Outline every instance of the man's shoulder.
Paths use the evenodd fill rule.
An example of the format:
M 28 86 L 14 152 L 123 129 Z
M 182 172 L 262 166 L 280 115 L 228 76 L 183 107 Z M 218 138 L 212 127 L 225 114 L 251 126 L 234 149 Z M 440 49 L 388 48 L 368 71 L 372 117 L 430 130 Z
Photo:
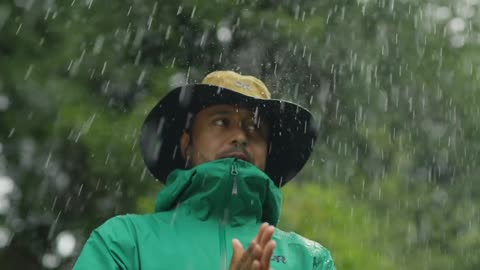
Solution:
M 313 262 L 314 269 L 318 268 L 319 269 L 335 269 L 331 255 L 328 249 L 318 242 L 307 238 L 297 233 L 293 232 L 286 232 L 280 229 L 276 229 L 275 236 L 281 241 L 287 242 L 289 250 L 295 250 L 303 254 L 303 256 L 307 256 L 312 258 Z
M 158 227 L 160 223 L 165 223 L 159 215 L 155 214 L 126 214 L 122 215 L 118 215 L 111 218 L 106 221 L 95 230 L 99 233 L 104 234 L 114 234 L 118 236 L 117 234 L 124 232 L 130 234 L 135 234 L 140 229 L 151 227 Z
M 293 232 L 287 232 L 277 228 L 276 231 L 276 235 L 284 240 L 288 241 L 289 245 L 297 245 L 302 246 L 308 249 L 315 250 L 327 250 L 324 246 L 317 242 L 313 240 L 307 238 L 297 233 Z

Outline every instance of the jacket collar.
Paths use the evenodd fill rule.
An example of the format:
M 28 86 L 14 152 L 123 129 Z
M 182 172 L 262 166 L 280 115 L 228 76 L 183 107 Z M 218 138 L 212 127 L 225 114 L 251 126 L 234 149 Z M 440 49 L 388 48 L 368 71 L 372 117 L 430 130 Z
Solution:
M 239 225 L 254 222 L 267 222 L 274 225 L 278 223 L 282 200 L 280 190 L 266 174 L 252 164 L 235 158 L 227 158 L 201 164 L 188 170 L 174 170 L 167 178 L 166 185 L 158 196 L 156 204 L 156 211 L 160 212 L 179 208 L 202 220 L 214 217 L 219 218 L 231 225 Z

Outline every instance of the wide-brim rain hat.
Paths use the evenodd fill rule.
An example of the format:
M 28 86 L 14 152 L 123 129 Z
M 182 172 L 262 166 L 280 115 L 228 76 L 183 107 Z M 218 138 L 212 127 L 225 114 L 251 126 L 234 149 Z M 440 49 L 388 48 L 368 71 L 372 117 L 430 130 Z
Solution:
M 280 187 L 292 179 L 304 166 L 308 160 L 315 143 L 318 130 L 317 125 L 311 113 L 300 105 L 287 101 L 272 99 L 269 91 L 263 82 L 254 77 L 241 75 L 232 71 L 216 71 L 207 75 L 201 83 L 187 85 L 173 89 L 154 106 L 147 116 L 143 124 L 140 137 L 140 146 L 142 155 L 147 167 L 154 177 L 164 183 L 169 173 L 176 169 L 185 169 L 187 164 L 180 151 L 180 138 L 184 130 L 191 125 L 196 113 L 209 106 L 222 104 L 239 106 L 249 108 L 263 115 L 270 124 L 270 131 L 268 151 L 265 173 Z

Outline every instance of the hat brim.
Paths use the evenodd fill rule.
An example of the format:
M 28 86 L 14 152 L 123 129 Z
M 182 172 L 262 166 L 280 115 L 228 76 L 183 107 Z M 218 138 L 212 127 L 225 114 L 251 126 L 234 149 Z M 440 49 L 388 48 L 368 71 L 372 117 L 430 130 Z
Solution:
M 241 94 L 231 90 L 212 85 L 200 84 L 193 84 L 173 89 L 150 111 L 143 124 L 140 137 L 140 145 L 142 156 L 147 167 L 154 177 L 164 183 L 169 173 L 176 169 L 184 169 L 187 165 L 181 154 L 180 147 L 180 138 L 184 130 L 194 119 L 195 114 L 204 108 L 214 105 L 225 104 L 257 109 L 269 118 L 271 125 L 270 141 L 266 165 L 265 173 L 280 187 L 290 181 L 303 167 L 307 161 L 313 149 L 318 133 L 318 127 L 311 113 L 300 105 L 285 101 L 273 99 L 261 99 Z

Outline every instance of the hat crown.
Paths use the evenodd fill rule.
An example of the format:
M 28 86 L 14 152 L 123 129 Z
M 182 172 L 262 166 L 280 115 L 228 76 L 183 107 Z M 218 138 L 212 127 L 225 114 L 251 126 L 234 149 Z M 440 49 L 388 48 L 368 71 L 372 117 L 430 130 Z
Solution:
M 202 84 L 215 85 L 224 88 L 249 96 L 256 98 L 266 99 L 270 99 L 271 95 L 268 89 L 264 83 L 260 80 L 252 76 L 248 76 L 242 75 L 232 71 L 216 71 L 210 73 L 203 79 Z

